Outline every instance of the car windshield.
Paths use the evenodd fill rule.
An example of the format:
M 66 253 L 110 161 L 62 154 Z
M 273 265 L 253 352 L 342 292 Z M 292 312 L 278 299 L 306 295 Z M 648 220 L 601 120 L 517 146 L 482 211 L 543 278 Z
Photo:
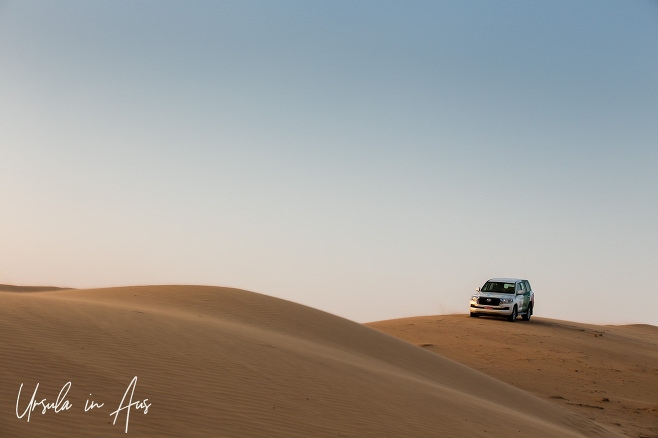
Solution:
M 486 292 L 505 293 L 513 294 L 515 291 L 515 283 L 495 282 L 487 281 L 480 291 Z

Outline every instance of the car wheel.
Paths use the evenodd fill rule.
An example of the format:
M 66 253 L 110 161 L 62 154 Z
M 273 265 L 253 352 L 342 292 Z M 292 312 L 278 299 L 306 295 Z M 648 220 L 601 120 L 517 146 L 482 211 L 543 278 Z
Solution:
M 525 321 L 530 321 L 532 315 L 533 309 L 532 305 L 530 305 L 526 314 L 522 316 L 522 319 Z
M 513 310 L 511 315 L 509 315 L 508 319 L 510 322 L 514 322 L 516 320 L 517 314 L 517 306 L 514 306 Z
M 473 317 L 479 317 L 479 314 L 475 313 L 470 313 L 470 316 Z

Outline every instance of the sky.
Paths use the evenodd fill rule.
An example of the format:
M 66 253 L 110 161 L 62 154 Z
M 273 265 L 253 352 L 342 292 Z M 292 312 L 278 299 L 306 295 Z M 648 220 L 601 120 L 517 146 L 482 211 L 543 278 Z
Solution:
M 291 300 L 361 322 L 422 315 L 468 312 L 469 296 L 490 277 L 528 278 L 536 295 L 536 316 L 605 324 L 644 323 L 658 325 L 658 171 L 658 2 L 648 0 L 460 1 L 281 1 L 0 1 L 0 283 L 84 288 L 152 284 L 200 284 L 236 287 Z

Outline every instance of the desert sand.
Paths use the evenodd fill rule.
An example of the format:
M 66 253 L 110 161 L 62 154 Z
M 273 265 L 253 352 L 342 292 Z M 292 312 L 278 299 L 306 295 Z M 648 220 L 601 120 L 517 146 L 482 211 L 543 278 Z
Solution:
M 491 317 L 471 318 L 467 315 L 443 315 L 400 319 L 372 323 L 368 325 L 487 374 L 604 425 L 632 437 L 658 437 L 658 327 L 649 325 L 605 326 L 585 324 L 535 317 L 529 322 L 518 320 L 513 323 Z
M 197 286 L 145 286 L 90 290 L 0 291 L 0 435 L 4 437 L 141 436 L 176 437 L 485 437 L 621 437 L 620 427 L 592 420 L 589 411 L 576 411 L 566 401 L 576 401 L 576 389 L 551 391 L 566 400 L 549 398 L 504 382 L 445 356 L 436 337 L 456 337 L 458 330 L 447 335 L 431 328 L 438 318 L 428 319 L 426 336 L 420 342 L 433 342 L 436 352 L 378 331 L 388 323 L 373 324 L 378 330 L 323 312 L 287 301 L 237 289 Z M 539 319 L 524 326 L 481 320 L 463 322 L 477 326 L 488 323 L 486 333 L 507 333 L 518 329 L 518 336 L 541 337 L 523 331 L 546 331 L 576 340 L 589 333 L 557 328 Z M 559 360 L 583 360 L 583 354 L 563 348 L 541 366 L 547 376 L 560 370 Z M 650 358 L 656 334 L 649 328 L 619 328 L 630 339 L 644 342 Z M 605 365 L 620 369 L 620 377 L 637 363 L 635 356 Z M 606 332 L 604 336 L 581 340 L 583 345 L 622 336 Z M 655 368 L 645 364 L 648 385 L 655 384 Z M 655 396 L 630 392 L 641 403 Z M 39 386 L 31 413 L 29 404 L 37 382 Z M 614 393 L 604 393 L 613 405 L 620 399 Z M 126 409 L 110 414 L 133 401 L 128 419 Z M 578 386 L 589 385 L 585 371 Z M 41 401 L 52 404 L 43 415 Z M 92 401 L 104 405 L 85 411 Z M 488 353 L 484 347 L 470 357 Z M 521 374 L 511 366 L 506 372 Z M 656 412 L 635 414 L 642 417 Z

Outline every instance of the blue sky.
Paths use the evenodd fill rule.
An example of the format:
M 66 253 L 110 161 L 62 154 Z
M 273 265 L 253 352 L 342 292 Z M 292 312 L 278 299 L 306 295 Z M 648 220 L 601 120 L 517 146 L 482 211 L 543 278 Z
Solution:
M 657 322 L 658 295 L 653 289 L 658 258 L 658 122 L 658 3 L 651 1 L 591 1 L 263 1 L 207 2 L 122 1 L 0 2 L 0 199 L 0 283 L 45 284 L 85 287 L 171 283 L 224 285 L 248 289 L 303 303 L 362 322 L 411 315 L 466 312 L 469 294 L 491 276 L 528 278 L 537 294 L 537 315 L 597 323 Z

